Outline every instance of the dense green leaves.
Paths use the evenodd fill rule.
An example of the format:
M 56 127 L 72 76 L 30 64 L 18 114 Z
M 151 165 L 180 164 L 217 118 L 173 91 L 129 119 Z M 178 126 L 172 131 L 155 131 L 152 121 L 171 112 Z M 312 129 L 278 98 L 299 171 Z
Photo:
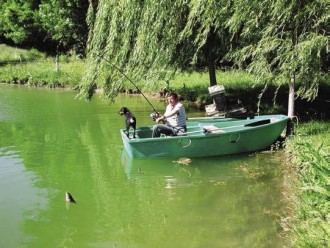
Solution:
M 27 42 L 28 38 L 32 36 L 37 27 L 35 20 L 36 16 L 34 11 L 35 1 L 13 0 L 0 0 L 1 9 L 0 10 L 0 34 L 7 38 L 12 40 L 16 43 L 20 43 Z
M 88 31 L 87 33 L 86 13 L 88 8 L 88 0 L 40 0 L 35 0 L 31 1 L 23 0 L 0 0 L 1 9 L 0 10 L 0 41 L 2 36 L 18 45 L 28 44 L 39 48 L 53 44 L 65 51 L 72 49 L 78 52 L 84 53 Z
M 119 1 L 100 1 L 96 16 L 93 8 L 91 16 L 95 16 L 95 19 L 91 18 L 90 26 L 93 27 L 92 35 L 89 40 L 89 67 L 82 84 L 82 96 L 90 96 L 91 89 L 98 85 L 107 97 L 113 98 L 118 93 L 112 89 L 119 89 L 124 76 L 111 63 L 119 67 L 121 71 L 128 73 L 134 79 L 142 79 L 154 83 L 163 79 L 168 80 L 177 69 L 188 69 L 199 64 L 208 64 L 212 70 L 215 78 L 214 64 L 216 60 L 221 60 L 221 54 L 225 55 L 226 39 L 224 28 L 224 18 L 221 9 L 221 1 L 180 1 L 164 0 L 159 2 L 151 1 Z M 111 64 L 97 56 L 101 53 Z M 114 84 L 109 88 L 108 83 Z
M 214 70 L 216 65 L 220 66 L 224 58 L 228 59 L 257 76 L 257 82 L 266 83 L 288 84 L 293 77 L 301 84 L 298 95 L 312 100 L 317 94 L 318 83 L 325 72 L 322 68 L 326 62 L 328 51 L 328 18 L 325 0 L 305 1 L 276 1 L 268 0 L 261 2 L 256 0 L 248 1 L 213 0 L 207 1 L 192 0 L 188 1 L 182 0 L 178 1 L 164 0 L 156 3 L 152 1 L 100 1 L 98 6 L 91 11 L 90 27 L 92 27 L 89 43 L 89 61 L 90 65 L 82 84 L 82 96 L 87 92 L 90 97 L 91 88 L 97 87 L 102 88 L 106 96 L 112 98 L 119 92 L 113 91 L 120 88 L 123 78 L 120 72 L 104 60 L 96 55 L 101 53 L 124 72 L 136 79 L 157 82 L 162 79 L 168 80 L 174 71 L 207 66 L 210 72 L 210 84 L 216 83 Z
M 329 16 L 327 10 L 327 2 L 323 0 L 311 1 L 276 1 L 268 0 L 259 5 L 259 1 L 249 1 L 250 6 L 254 6 L 254 12 L 258 14 L 253 22 L 253 18 L 249 15 L 250 9 L 247 14 L 240 2 L 234 4 L 241 6 L 240 7 L 246 17 L 242 33 L 243 37 L 251 30 L 258 28 L 259 37 L 251 44 L 235 52 L 233 57 L 240 63 L 245 63 L 248 57 L 252 62 L 248 65 L 248 70 L 256 75 L 260 81 L 269 82 L 289 83 L 291 75 L 295 72 L 295 77 L 301 86 L 297 95 L 309 99 L 313 99 L 317 94 L 318 83 L 325 72 L 320 68 L 325 61 L 321 54 L 328 53 L 329 32 L 328 27 Z M 229 23 L 233 30 L 237 30 L 237 21 L 233 20 L 234 14 Z M 244 19 L 239 21 L 243 23 Z
M 146 0 L 142 1 L 130 0 L 32 0 L 0 0 L 0 39 L 4 37 L 18 44 L 28 43 L 36 45 L 56 44 L 56 48 L 66 51 L 71 50 L 85 53 L 85 41 L 89 32 L 87 48 L 87 70 L 81 84 L 81 96 L 89 99 L 97 88 L 101 89 L 107 98 L 113 99 L 122 87 L 126 75 L 136 81 L 156 84 L 160 82 L 170 80 L 177 70 L 187 71 L 208 68 L 211 86 L 217 83 L 215 70 L 221 67 L 225 64 L 231 66 L 235 65 L 255 75 L 258 83 L 266 85 L 274 83 L 278 85 L 290 84 L 290 97 L 301 97 L 311 100 L 318 94 L 318 84 L 329 68 L 329 17 L 327 0 L 267 0 L 263 1 L 253 0 L 242 0 L 238 1 L 228 0 L 166 0 L 156 1 Z M 299 86 L 298 91 L 294 92 L 295 85 Z
M 166 78 L 171 73 L 169 67 L 175 68 L 176 58 L 176 46 L 180 32 L 184 28 L 178 25 L 184 17 L 186 5 L 180 1 L 171 1 L 167 0 L 162 2 L 146 1 L 120 1 L 100 1 L 95 21 L 91 24 L 93 27 L 92 36 L 89 41 L 89 64 L 87 73 L 83 81 L 82 92 L 85 96 L 90 96 L 91 89 L 95 88 L 96 83 L 101 88 L 107 97 L 112 98 L 118 93 L 122 83 L 125 78 L 122 73 L 128 73 L 133 79 L 142 78 L 154 82 L 161 78 Z M 102 59 L 103 56 L 106 60 Z
M 76 50 L 83 52 L 84 46 L 87 36 L 87 24 L 85 19 L 88 6 L 87 0 L 86 1 L 70 0 L 42 0 L 40 4 L 39 3 L 38 17 L 40 21 L 40 25 L 43 30 L 45 30 L 50 38 L 58 43 L 63 46 L 69 47 L 74 45 Z

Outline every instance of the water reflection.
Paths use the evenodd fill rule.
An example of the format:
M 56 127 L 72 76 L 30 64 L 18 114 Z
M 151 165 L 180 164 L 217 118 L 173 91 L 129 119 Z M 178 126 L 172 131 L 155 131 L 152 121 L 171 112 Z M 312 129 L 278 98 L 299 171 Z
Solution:
M 12 151 L 13 147 L 9 147 L 0 149 L 0 205 L 1 219 L 0 232 L 1 234 L 0 247 L 19 247 L 21 242 L 24 240 L 28 240 L 29 238 L 22 234 L 20 230 L 25 220 L 32 220 L 40 218 L 38 209 L 47 209 L 47 201 L 43 197 L 46 193 L 46 191 L 34 187 L 34 184 L 38 179 L 33 173 L 29 172 L 24 169 L 22 161 L 15 152 Z M 8 237 L 12 237 L 9 240 Z
M 254 157 L 249 154 L 245 154 L 215 157 L 201 158 L 191 158 L 189 163 L 181 163 L 180 160 L 183 159 L 188 159 L 186 158 L 156 158 L 138 159 L 134 159 L 129 156 L 124 149 L 122 152 L 122 165 L 126 174 L 129 178 L 133 176 L 141 174 L 141 172 L 146 172 L 151 171 L 154 173 L 165 175 L 179 174 L 186 177 L 194 177 L 203 175 L 212 177 L 214 175 L 219 175 L 225 177 L 234 177 L 238 173 L 233 173 L 232 169 L 238 167 L 247 163 L 253 160 L 254 162 Z
M 272 224 L 272 218 L 266 214 L 275 213 L 280 206 L 279 197 L 280 192 L 273 188 L 276 183 L 268 183 L 274 179 L 277 163 L 271 164 L 265 162 L 272 157 L 264 154 L 253 155 L 249 154 L 209 158 L 193 158 L 189 165 L 178 164 L 174 159 L 167 158 L 161 159 L 130 159 L 124 151 L 122 157 L 123 167 L 128 178 L 141 193 L 147 188 L 151 188 L 158 184 L 157 192 L 164 201 L 164 211 L 161 215 L 166 216 L 166 222 L 189 230 L 195 233 L 195 237 L 198 241 L 211 246 L 220 246 L 224 245 L 246 247 L 267 244 L 271 246 L 277 246 L 268 241 L 272 233 L 266 230 L 266 226 L 271 225 L 276 229 L 276 225 Z M 208 243 L 204 238 L 214 236 L 220 237 L 212 243 Z M 251 177 L 249 173 L 260 170 L 262 169 L 263 175 Z M 185 231 L 181 231 L 182 236 L 190 236 Z M 237 239 L 233 237 L 241 237 L 244 239 Z M 218 239 L 222 241 L 217 243 Z M 250 172 L 245 169 L 249 168 Z

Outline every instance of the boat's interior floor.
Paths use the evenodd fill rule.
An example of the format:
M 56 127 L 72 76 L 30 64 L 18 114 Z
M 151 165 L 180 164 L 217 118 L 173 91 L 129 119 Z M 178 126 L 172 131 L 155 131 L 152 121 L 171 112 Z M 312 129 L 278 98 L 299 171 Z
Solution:
M 224 121 L 220 121 L 198 122 L 189 122 L 188 125 L 187 132 L 180 135 L 181 136 L 199 136 L 202 134 L 211 134 L 209 133 L 215 134 L 224 133 L 233 131 L 237 131 L 241 129 L 245 129 L 249 127 L 251 128 L 264 125 L 278 121 L 278 119 L 274 118 L 268 118 L 266 119 L 254 119 L 246 120 Z M 137 139 L 152 138 L 152 126 L 147 127 L 142 127 L 137 129 Z M 165 135 L 161 137 L 166 137 Z M 173 137 L 172 135 L 168 137 Z

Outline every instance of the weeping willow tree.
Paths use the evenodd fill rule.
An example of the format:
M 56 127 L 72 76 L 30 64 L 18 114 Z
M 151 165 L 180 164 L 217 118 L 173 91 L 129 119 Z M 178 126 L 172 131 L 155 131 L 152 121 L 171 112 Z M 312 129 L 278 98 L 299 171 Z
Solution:
M 329 41 L 329 16 L 327 0 L 279 0 L 275 1 L 271 0 L 266 0 L 261 2 L 257 0 L 250 0 L 248 1 L 235 1 L 233 7 L 233 13 L 228 21 L 231 32 L 236 33 L 245 41 L 243 48 L 237 50 L 232 54 L 238 63 L 246 63 L 247 59 L 252 62 L 248 64 L 247 70 L 257 76 L 257 81 L 265 83 L 265 90 L 268 84 L 272 83 L 276 83 L 280 85 L 289 84 L 288 116 L 294 117 L 294 101 L 297 96 L 308 100 L 312 100 L 317 96 L 319 83 L 326 72 L 326 68 L 325 64 L 328 59 Z M 295 91 L 297 81 L 300 87 Z M 251 39 L 256 34 L 260 37 Z
M 88 21 L 90 29 L 88 44 L 87 57 L 88 68 L 82 81 L 80 96 L 90 99 L 96 89 L 101 89 L 106 98 L 114 99 L 126 79 L 124 75 L 129 75 L 132 79 L 156 84 L 164 79 L 169 79 L 178 70 L 194 69 L 196 65 L 207 67 L 210 75 L 210 85 L 217 84 L 215 68 L 223 58 L 230 58 L 243 68 L 257 77 L 257 82 L 265 83 L 265 90 L 268 84 L 276 83 L 279 85 L 290 84 L 288 116 L 294 116 L 294 98 L 299 97 L 313 100 L 318 92 L 318 85 L 326 70 L 324 65 L 328 59 L 329 27 L 329 17 L 327 9 L 327 0 L 266 0 L 262 2 L 255 0 L 210 0 L 206 1 L 196 0 L 164 0 L 160 1 L 112 0 L 90 0 L 89 17 Z M 299 88 L 295 91 L 296 82 L 300 83 Z
M 164 79 L 170 79 L 177 70 L 184 70 L 199 65 L 204 65 L 208 67 L 210 76 L 210 85 L 216 85 L 215 64 L 226 54 L 226 50 L 229 45 L 224 24 L 225 12 L 221 11 L 226 7 L 225 2 L 216 0 L 204 1 L 171 0 L 155 1 L 149 0 L 143 1 L 129 0 L 125 1 L 111 0 L 102 0 L 98 2 L 90 1 L 88 20 L 90 31 L 88 43 L 87 70 L 81 84 L 80 96 L 88 99 L 92 97 L 96 89 L 101 89 L 105 97 L 113 100 L 120 90 L 127 74 L 134 80 L 156 83 Z

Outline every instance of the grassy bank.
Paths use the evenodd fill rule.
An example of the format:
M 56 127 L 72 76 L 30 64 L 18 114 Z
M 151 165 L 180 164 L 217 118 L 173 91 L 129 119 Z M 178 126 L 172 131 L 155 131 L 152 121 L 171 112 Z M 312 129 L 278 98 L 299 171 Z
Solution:
M 78 85 L 85 69 L 85 65 L 83 60 L 71 57 L 61 56 L 57 63 L 54 57 L 42 57 L 41 55 L 37 56 L 32 59 L 28 54 L 24 56 L 29 59 L 20 60 L 20 51 L 15 51 L 11 60 L 6 59 L 0 60 L 0 64 L 2 64 L 0 72 L 0 82 L 10 84 L 25 84 L 31 86 L 61 87 L 69 88 L 73 88 Z
M 52 88 L 58 88 L 77 89 L 83 75 L 85 68 L 84 60 L 71 57 L 61 56 L 57 64 L 55 59 L 50 57 L 38 58 L 27 62 L 16 60 L 16 63 L 3 63 L 0 72 L 0 82 L 10 84 L 19 84 L 31 86 L 40 86 Z M 209 84 L 208 71 L 201 71 L 190 73 L 180 73 L 170 80 L 168 85 L 165 81 L 155 83 L 135 82 L 144 93 L 153 94 L 160 92 L 165 88 L 176 91 L 181 96 L 181 100 L 185 100 L 188 105 L 197 106 L 200 110 L 204 110 L 204 106 L 212 103 L 212 99 L 209 94 L 208 90 Z M 252 76 L 242 71 L 219 71 L 217 73 L 218 84 L 224 84 L 226 91 L 226 97 L 230 106 L 237 104 L 238 100 L 252 112 L 256 112 L 257 108 L 258 97 L 261 91 L 263 86 L 257 86 L 253 87 L 254 81 Z M 277 100 L 277 103 L 273 104 L 273 96 L 277 86 L 270 86 L 268 90 L 264 95 L 260 111 L 260 113 L 286 113 L 286 100 L 281 100 L 287 97 L 286 91 L 283 86 L 280 96 Z M 122 89 L 129 92 L 134 92 L 134 86 L 129 82 L 125 82 Z
M 22 62 L 27 61 L 31 61 L 45 58 L 44 54 L 34 49 L 27 50 L 14 47 L 12 47 L 2 44 L 0 44 L 0 52 L 1 50 L 0 57 L 0 65 Z
M 47 57 L 43 54 L 34 50 L 25 50 L 11 47 L 0 44 L 0 48 L 2 52 L 0 55 L 0 63 L 1 67 L 0 74 L 0 78 L 1 82 L 10 84 L 47 85 L 51 85 L 57 82 L 68 88 L 77 86 L 79 84 L 85 69 L 85 65 L 84 60 L 77 58 L 65 56 L 60 56 L 57 64 L 54 57 Z M 165 81 L 161 82 L 152 82 L 145 84 L 144 80 L 140 82 L 135 82 L 143 91 L 151 93 L 160 91 L 166 87 L 180 91 L 181 95 L 187 99 L 193 101 L 204 97 L 208 92 L 209 80 L 207 71 L 195 72 L 190 74 L 186 73 L 181 73 L 177 75 L 167 83 Z M 253 77 L 242 71 L 230 71 L 226 72 L 218 71 L 217 73 L 218 83 L 230 88 L 238 88 L 243 85 L 246 87 L 252 87 L 254 81 Z M 132 89 L 135 87 L 129 82 L 125 82 L 123 88 Z
M 297 126 L 296 135 L 287 140 L 287 148 L 288 160 L 293 173 L 288 173 L 290 180 L 288 192 L 289 205 L 291 206 L 291 216 L 284 218 L 284 226 L 291 231 L 290 239 L 294 247 L 330 247 L 329 237 L 330 233 L 330 225 L 329 220 L 330 214 L 330 206 L 329 202 L 330 196 L 330 170 L 329 165 L 330 159 L 329 155 L 330 147 L 330 126 L 329 122 L 315 121 L 314 121 Z
M 86 66 L 83 60 L 73 56 L 60 56 L 57 60 L 34 50 L 25 50 L 11 47 L 0 44 L 1 48 L 0 61 L 0 82 L 11 84 L 21 84 L 33 86 L 42 86 L 51 88 L 58 87 L 76 89 L 80 82 Z M 254 77 L 242 71 L 234 70 L 223 71 L 217 70 L 217 83 L 224 85 L 226 90 L 226 100 L 230 106 L 237 104 L 238 100 L 251 112 L 257 112 L 259 107 L 260 114 L 269 113 L 279 113 L 286 114 L 287 108 L 288 90 L 288 86 L 269 85 L 262 95 L 260 107 L 257 105 L 260 95 L 263 90 L 264 85 L 254 85 Z M 166 86 L 178 92 L 181 97 L 189 103 L 194 102 L 194 106 L 198 106 L 203 111 L 206 104 L 212 103 L 212 100 L 208 93 L 209 77 L 207 71 L 201 71 L 190 73 L 179 73 L 167 83 L 165 81 L 148 83 L 142 82 L 135 82 L 144 93 L 152 93 L 162 91 Z M 327 99 L 330 94 L 330 83 L 320 83 L 319 97 L 314 102 L 309 102 L 299 99 L 296 100 L 296 114 L 302 117 L 308 114 L 307 118 L 321 118 L 328 111 L 326 103 Z M 131 91 L 135 87 L 127 81 L 124 85 L 124 89 Z

